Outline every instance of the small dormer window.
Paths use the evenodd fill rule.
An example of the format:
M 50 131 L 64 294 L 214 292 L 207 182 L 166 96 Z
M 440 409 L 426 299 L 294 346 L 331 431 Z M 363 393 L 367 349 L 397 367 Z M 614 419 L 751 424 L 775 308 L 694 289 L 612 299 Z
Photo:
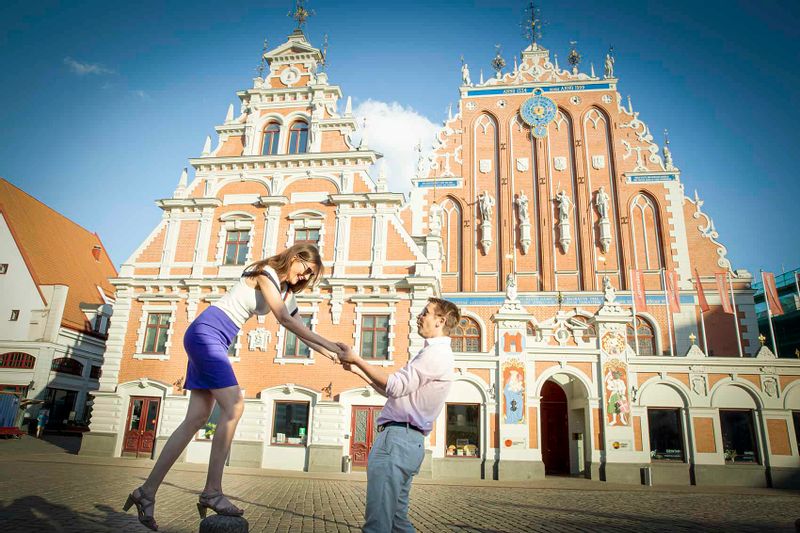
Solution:
M 307 152 L 308 132 L 308 124 L 304 121 L 295 121 L 290 128 L 288 152 L 290 154 L 301 154 Z

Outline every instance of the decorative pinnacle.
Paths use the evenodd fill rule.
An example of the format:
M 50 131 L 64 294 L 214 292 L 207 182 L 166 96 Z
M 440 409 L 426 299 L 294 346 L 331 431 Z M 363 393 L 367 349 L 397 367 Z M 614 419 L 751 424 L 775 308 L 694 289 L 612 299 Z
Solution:
M 758 339 L 759 340 L 761 345 L 764 346 L 766 341 L 766 337 L 762 334 L 759 334 Z
M 696 336 L 693 332 L 689 335 L 689 339 L 692 345 L 694 345 L 697 337 Z
M 496 77 L 500 79 L 502 69 L 504 68 L 506 64 L 505 60 L 501 57 L 501 45 L 495 44 L 496 54 L 491 63 L 493 68 L 496 72 Z
M 664 131 L 665 145 L 669 146 L 670 143 L 668 133 L 668 129 L 664 129 Z
M 256 69 L 259 78 L 263 77 L 263 73 L 267 65 L 267 61 L 266 54 L 268 50 L 268 40 L 264 39 L 259 66 Z
M 581 60 L 581 54 L 576 50 L 577 41 L 570 41 L 571 49 L 568 56 L 568 61 L 572 68 L 573 74 L 578 74 L 578 66 Z
M 295 11 L 291 11 L 286 15 L 296 20 L 297 24 L 297 29 L 302 31 L 304 25 L 309 17 L 310 17 L 316 14 L 313 10 L 308 10 L 305 6 L 306 0 L 296 0 Z

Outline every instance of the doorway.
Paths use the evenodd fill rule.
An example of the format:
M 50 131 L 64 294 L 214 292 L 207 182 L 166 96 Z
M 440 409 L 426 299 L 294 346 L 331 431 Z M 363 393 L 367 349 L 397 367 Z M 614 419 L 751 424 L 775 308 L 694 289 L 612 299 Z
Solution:
M 553 381 L 549 380 L 544 383 L 541 393 L 541 421 L 542 443 L 542 454 L 546 475 L 570 475 L 569 426 L 567 397 L 561 386 Z
M 123 444 L 123 455 L 129 455 L 151 457 L 153 452 L 155 438 L 160 405 L 160 398 L 146 397 L 131 397 L 129 407 Z
M 59 389 L 48 387 L 46 391 L 46 395 L 44 405 L 49 411 L 49 416 L 47 428 L 52 429 L 59 429 L 65 427 L 69 421 L 74 421 L 75 417 L 76 399 L 79 392 L 71 390 Z
M 368 456 L 377 434 L 377 420 L 381 412 L 382 406 L 352 406 L 351 438 L 350 453 L 353 467 L 366 468 L 368 461 Z

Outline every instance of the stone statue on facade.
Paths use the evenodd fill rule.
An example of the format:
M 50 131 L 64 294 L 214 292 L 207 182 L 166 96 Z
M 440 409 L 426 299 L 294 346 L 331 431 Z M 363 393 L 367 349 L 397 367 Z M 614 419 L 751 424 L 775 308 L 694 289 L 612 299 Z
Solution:
M 596 207 L 601 219 L 605 219 L 608 218 L 608 211 L 610 199 L 609 195 L 605 191 L 604 187 L 602 185 L 598 191 L 596 195 L 595 202 Z
M 612 286 L 610 278 L 607 275 L 603 277 L 603 281 L 604 299 L 606 304 L 611 304 L 615 301 L 616 295 L 616 289 Z
M 612 54 L 611 49 L 606 55 L 604 66 L 604 78 L 614 78 L 614 66 L 615 60 Z
M 430 209 L 429 220 L 429 226 L 430 234 L 434 236 L 440 236 L 443 223 L 442 222 L 442 208 L 437 203 L 433 203 Z
M 559 209 L 559 223 L 568 223 L 570 210 L 572 203 L 565 190 L 561 190 L 556 196 L 556 199 L 558 203 Z
M 462 84 L 466 86 L 471 86 L 472 84 L 471 82 L 469 69 L 467 63 L 462 62 L 461 72 L 462 78 Z
M 491 223 L 492 212 L 492 208 L 495 204 L 495 200 L 489 195 L 488 191 L 484 191 L 484 193 L 479 196 L 479 203 L 483 222 L 487 223 Z
M 517 301 L 517 287 L 516 278 L 513 273 L 508 273 L 506 280 L 506 296 L 507 300 L 512 301 Z
M 667 143 L 663 148 L 663 152 L 665 164 L 665 170 L 669 171 L 674 170 L 674 167 L 672 155 Z
M 517 205 L 518 211 L 518 215 L 520 223 L 529 222 L 529 202 L 528 198 L 522 190 L 515 201 Z

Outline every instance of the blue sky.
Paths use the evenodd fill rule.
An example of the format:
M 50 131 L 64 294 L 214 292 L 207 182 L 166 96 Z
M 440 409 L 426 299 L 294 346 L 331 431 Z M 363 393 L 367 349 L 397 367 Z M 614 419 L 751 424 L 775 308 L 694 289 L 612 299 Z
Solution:
M 0 175 L 101 236 L 117 266 L 126 259 L 161 218 L 153 200 L 170 196 L 189 157 L 199 156 L 205 138 L 223 120 L 229 103 L 239 103 L 234 91 L 250 86 L 264 37 L 273 48 L 282 42 L 295 25 L 285 14 L 293 7 L 290 1 L 188 2 L 11 2 L 0 4 Z M 800 235 L 790 221 L 798 215 L 797 126 L 800 122 L 800 2 L 675 1 L 671 2 L 554 2 L 539 2 L 546 25 L 541 43 L 557 54 L 563 67 L 571 40 L 577 40 L 586 72 L 591 60 L 599 73 L 608 45 L 614 45 L 620 93 L 632 96 L 634 108 L 660 143 L 664 127 L 670 130 L 671 149 L 689 195 L 697 188 L 736 268 L 775 270 L 800 266 Z M 460 56 L 465 56 L 475 80 L 481 67 L 488 76 L 495 44 L 501 44 L 508 65 L 526 44 L 519 29 L 525 2 L 500 0 L 465 2 L 318 2 L 308 4 L 316 13 L 305 32 L 315 46 L 329 34 L 329 78 L 359 105 L 382 105 L 398 118 L 439 124 L 458 95 Z

